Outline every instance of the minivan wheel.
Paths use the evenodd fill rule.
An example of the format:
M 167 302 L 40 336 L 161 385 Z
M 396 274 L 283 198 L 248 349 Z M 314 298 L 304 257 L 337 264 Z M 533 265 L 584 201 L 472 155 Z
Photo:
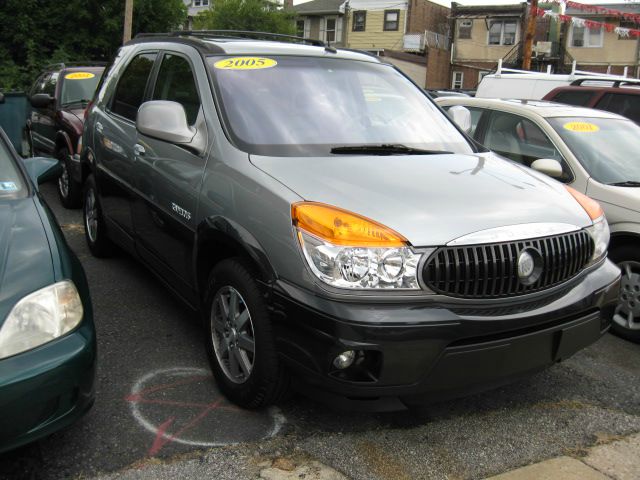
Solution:
M 58 180 L 58 192 L 60 200 L 63 206 L 69 209 L 81 207 L 82 193 L 82 185 L 73 179 L 71 172 L 71 157 L 68 148 L 62 148 L 59 151 L 57 156 L 62 167 L 62 172 Z
M 113 244 L 107 235 L 97 193 L 94 176 L 90 175 L 86 180 L 85 185 L 83 199 L 84 197 L 83 215 L 85 231 L 85 238 L 88 246 L 92 254 L 97 257 L 107 257 L 113 252 Z
M 619 336 L 628 340 L 640 343 L 640 254 L 631 246 L 626 245 L 614 250 L 610 254 L 610 258 L 620 267 L 622 274 L 619 299 L 612 318 L 612 331 Z
M 245 408 L 254 409 L 263 408 L 280 400 L 288 389 L 288 375 L 278 360 L 268 311 L 252 272 L 240 259 L 228 259 L 220 262 L 211 272 L 205 297 L 205 334 L 207 351 L 214 376 L 222 393 L 233 402 Z

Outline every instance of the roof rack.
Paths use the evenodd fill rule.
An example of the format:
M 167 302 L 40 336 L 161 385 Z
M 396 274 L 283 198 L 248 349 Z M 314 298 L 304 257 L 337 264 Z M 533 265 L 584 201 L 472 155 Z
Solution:
M 627 85 L 632 85 L 636 86 L 640 85 L 640 79 L 627 78 L 625 79 L 613 79 L 605 76 L 603 77 L 595 77 L 581 78 L 573 81 L 570 85 L 573 86 L 580 86 L 586 82 L 599 82 L 608 83 L 612 85 L 610 86 L 616 88 Z
M 56 68 L 63 69 L 69 67 L 83 67 L 102 66 L 106 66 L 108 62 L 100 61 L 76 61 L 72 62 L 60 62 L 51 64 L 46 66 L 45 69 L 52 69 Z
M 208 39 L 215 38 L 244 39 L 257 39 L 294 42 L 310 44 L 310 45 L 323 47 L 327 46 L 323 41 L 307 38 L 291 35 L 263 32 L 236 30 L 181 30 L 165 33 L 140 33 L 134 38 L 157 37 L 192 37 Z

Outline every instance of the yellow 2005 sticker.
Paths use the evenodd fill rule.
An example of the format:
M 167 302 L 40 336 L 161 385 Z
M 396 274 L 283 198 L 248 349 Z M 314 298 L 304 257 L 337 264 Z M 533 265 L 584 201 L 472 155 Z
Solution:
M 570 122 L 563 125 L 565 129 L 570 131 L 582 133 L 590 133 L 599 131 L 601 129 L 596 125 L 591 123 L 585 122 Z
M 76 80 L 89 79 L 95 77 L 95 74 L 88 72 L 75 72 L 65 75 L 65 79 Z
M 277 65 L 277 61 L 272 59 L 260 57 L 236 57 L 218 61 L 213 66 L 218 69 L 235 70 L 248 70 L 270 68 Z

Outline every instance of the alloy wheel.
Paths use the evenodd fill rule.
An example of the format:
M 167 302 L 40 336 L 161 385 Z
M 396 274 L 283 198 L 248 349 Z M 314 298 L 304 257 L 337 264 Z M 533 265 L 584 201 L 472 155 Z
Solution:
M 89 188 L 86 193 L 85 204 L 84 211 L 85 209 L 85 225 L 89 238 L 91 242 L 95 243 L 97 238 L 98 220 L 98 213 L 96 199 L 94 190 L 91 188 Z
M 69 172 L 65 161 L 61 161 L 62 171 L 58 180 L 58 186 L 60 193 L 63 198 L 67 198 L 69 195 L 69 184 L 70 180 L 69 176 Z
M 621 286 L 620 294 L 618 304 L 614 312 L 613 321 L 622 327 L 629 330 L 640 330 L 640 263 L 633 261 L 625 261 L 618 264 L 622 271 Z
M 237 384 L 245 383 L 249 378 L 254 367 L 255 355 L 255 335 L 250 312 L 241 294 L 231 286 L 224 286 L 218 290 L 213 299 L 211 311 L 211 333 L 214 350 L 218 363 L 228 379 Z

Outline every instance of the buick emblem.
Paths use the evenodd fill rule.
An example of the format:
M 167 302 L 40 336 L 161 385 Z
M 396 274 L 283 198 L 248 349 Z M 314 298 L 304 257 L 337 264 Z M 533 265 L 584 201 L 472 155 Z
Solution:
M 539 279 L 542 272 L 542 259 L 540 254 L 535 248 L 526 248 L 520 252 L 517 262 L 517 274 L 521 283 L 525 285 L 530 285 L 534 283 Z

